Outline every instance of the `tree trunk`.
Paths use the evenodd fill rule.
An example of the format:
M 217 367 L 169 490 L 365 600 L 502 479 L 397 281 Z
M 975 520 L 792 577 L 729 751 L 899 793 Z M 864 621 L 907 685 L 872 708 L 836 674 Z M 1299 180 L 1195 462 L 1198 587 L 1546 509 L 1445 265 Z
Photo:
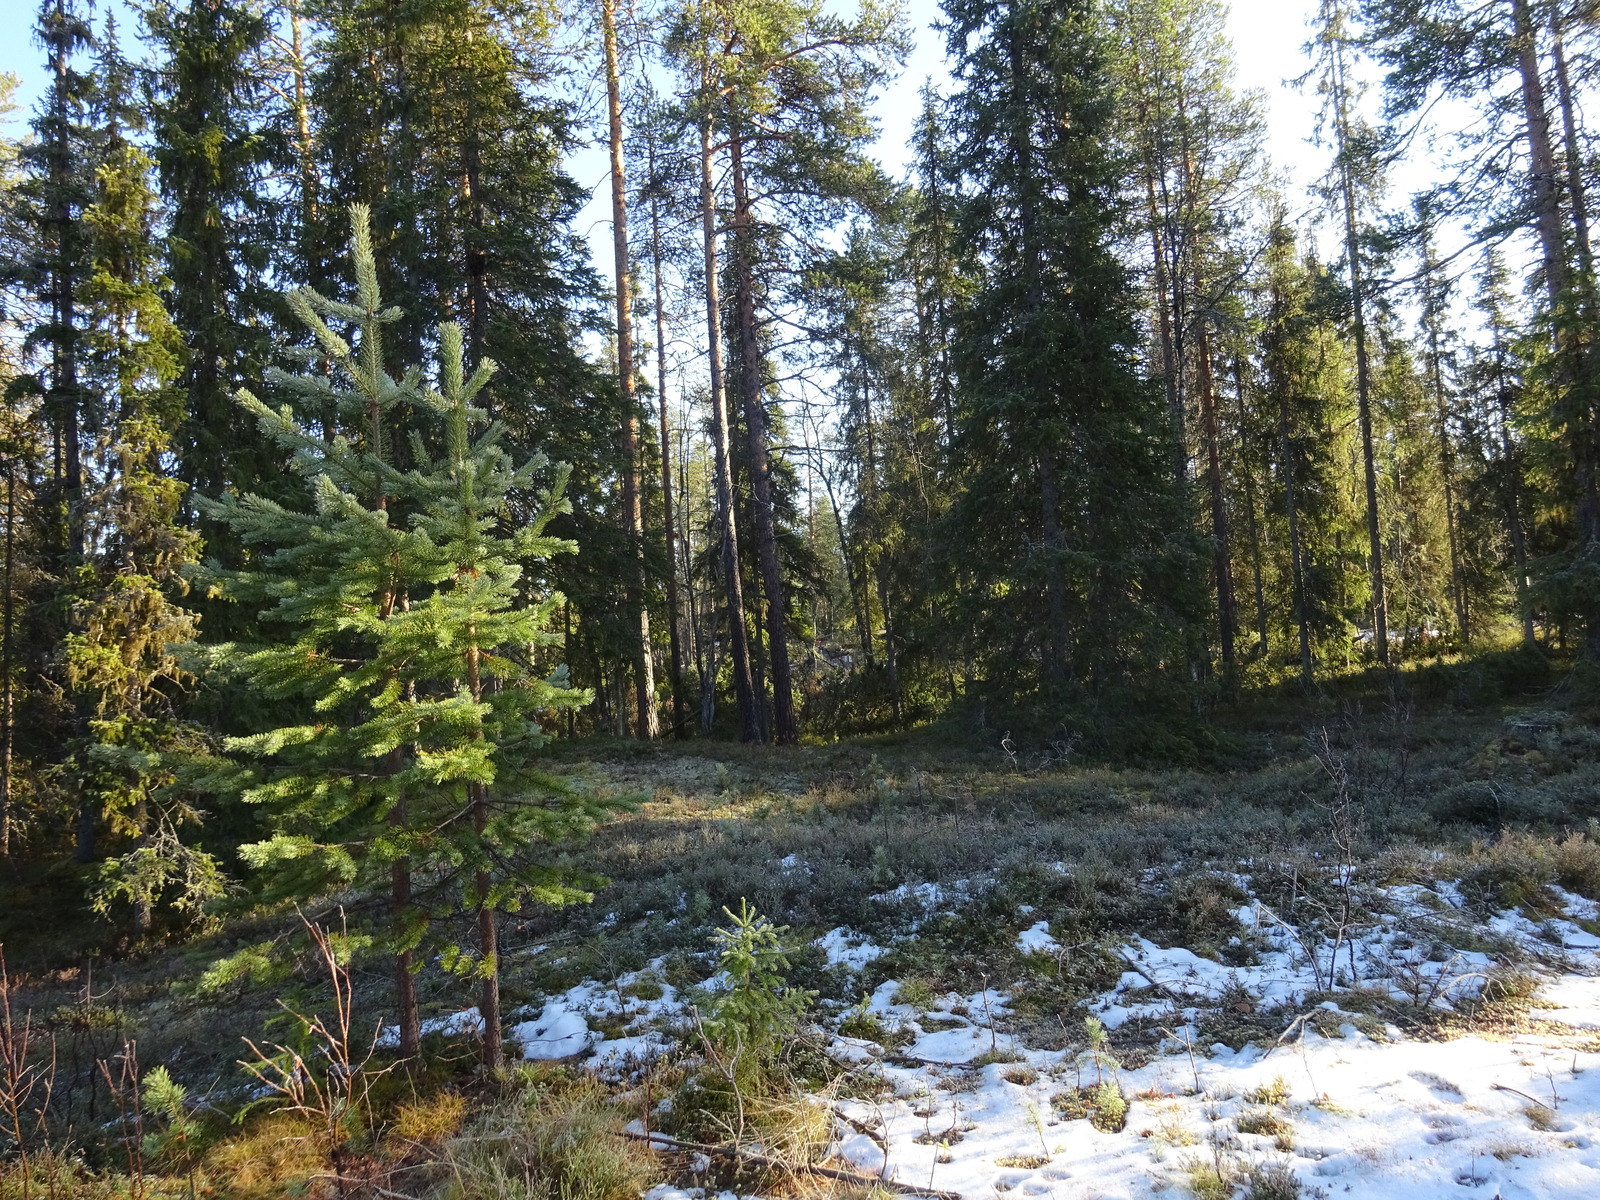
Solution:
M 1432 307 L 1434 299 L 1430 296 L 1425 314 L 1430 358 L 1430 381 L 1434 395 L 1442 486 L 1444 491 L 1452 602 L 1463 644 L 1471 644 L 1471 632 L 1464 578 L 1460 558 L 1454 483 L 1454 455 L 1449 434 L 1447 402 L 1443 383 L 1438 321 L 1439 315 Z M 1428 253 L 1431 284 L 1431 248 Z
M 1562 118 L 1566 176 L 1581 277 L 1581 286 L 1590 318 L 1594 316 L 1595 298 L 1594 264 L 1583 170 L 1583 155 L 1563 41 L 1559 6 L 1551 6 L 1552 52 Z
M 729 617 L 729 638 L 738 726 L 743 741 L 759 741 L 759 724 L 751 672 L 738 553 L 737 527 L 732 486 L 723 363 L 717 251 L 717 221 L 713 181 L 714 156 L 710 110 L 701 119 L 701 211 L 703 232 L 709 375 L 715 461 L 715 482 L 721 529 L 721 552 Z M 707 71 L 702 79 L 701 98 L 709 106 L 715 94 Z
M 1536 632 L 1529 589 L 1527 544 L 1523 514 L 1523 476 L 1520 450 L 1512 435 L 1512 400 L 1505 370 L 1501 328 L 1496 324 L 1493 330 L 1496 371 L 1496 397 L 1502 457 L 1505 464 L 1504 500 L 1516 571 L 1516 589 L 1523 644 L 1530 649 L 1536 646 Z
M 408 946 L 395 952 L 393 962 L 400 1058 L 415 1061 L 420 1051 L 420 1016 L 414 971 L 414 951 Z M 395 934 L 402 939 L 409 938 L 409 932 L 405 927 L 412 898 L 412 872 L 409 858 L 401 857 L 391 864 L 390 921 Z M 406 803 L 401 798 L 390 812 L 389 824 L 396 829 L 404 829 L 407 821 Z M 398 749 L 391 753 L 391 774 L 401 765 L 394 760 L 401 753 Z
M 857 572 L 849 547 L 842 516 L 828 475 L 825 470 L 819 472 L 827 492 L 834 517 L 853 607 L 866 665 L 870 668 L 874 663 L 869 611 L 862 594 L 865 590 L 865 582 L 858 583 Z
M 1580 339 L 1572 338 L 1564 328 L 1574 315 L 1566 312 L 1571 281 L 1566 266 L 1554 149 L 1550 145 L 1550 125 L 1528 0 L 1511 0 L 1531 162 L 1534 202 L 1557 342 L 1557 383 L 1565 392 L 1566 420 L 1578 500 L 1575 519 L 1578 526 L 1578 557 L 1593 563 L 1600 558 L 1600 437 L 1589 387 L 1590 356 Z M 1552 30 L 1555 36 L 1555 75 L 1566 142 L 1566 174 L 1573 212 L 1573 232 L 1578 248 L 1582 316 L 1594 321 L 1594 256 L 1589 244 L 1589 214 L 1582 176 L 1582 161 L 1560 29 L 1552 13 Z M 1584 658 L 1600 659 L 1600 606 L 1593 598 L 1579 602 L 1579 616 L 1584 624 Z
M 651 190 L 650 205 L 658 393 L 659 436 L 661 451 L 661 480 L 663 503 L 663 528 L 668 572 L 665 581 L 669 626 L 670 680 L 672 696 L 674 737 L 681 739 L 686 735 L 682 683 L 682 651 L 680 643 L 680 618 L 671 446 L 667 391 L 666 331 L 662 269 L 662 236 L 660 210 L 660 181 L 656 178 L 655 137 L 653 129 L 647 141 Z
M 475 873 L 476 919 L 482 979 L 479 1009 L 483 1024 L 482 1045 L 482 1066 L 491 1073 L 502 1064 L 502 1045 L 497 935 L 497 911 L 491 903 L 492 879 L 487 867 L 480 867 Z M 475 626 L 469 624 L 467 632 L 467 686 L 474 704 L 481 704 L 483 693 L 480 656 Z M 474 831 L 480 840 L 485 836 L 490 817 L 488 791 L 485 784 L 476 782 L 469 785 L 468 792 Z M 477 736 L 483 738 L 481 727 Z
M 1181 485 L 1187 480 L 1187 443 L 1184 412 L 1174 340 L 1166 252 L 1152 173 L 1147 165 L 1145 172 L 1147 204 L 1151 235 L 1162 373 L 1171 426 L 1174 478 Z
M 1308 690 L 1314 685 L 1314 669 L 1309 632 L 1309 618 L 1305 582 L 1304 558 L 1298 516 L 1297 494 L 1289 404 L 1286 390 L 1280 383 L 1279 406 L 1279 440 L 1284 478 L 1286 513 L 1290 537 L 1292 583 L 1296 615 L 1302 683 Z
M 1568 287 L 1567 270 L 1557 183 L 1558 175 L 1551 135 L 1550 124 L 1535 35 L 1527 0 L 1511 0 L 1514 33 L 1530 159 L 1530 181 L 1537 234 L 1540 242 L 1544 278 L 1553 313 L 1558 316 L 1562 299 Z
M 6 515 L 5 560 L 3 580 L 3 631 L 0 635 L 0 724 L 0 791 L 0 858 L 9 858 L 12 826 L 11 798 L 14 734 L 14 687 L 13 668 L 15 522 L 16 518 L 15 464 L 9 461 L 6 465 Z
M 1567 410 L 1565 424 L 1572 459 L 1576 495 L 1575 514 L 1577 559 L 1593 559 L 1600 551 L 1600 449 L 1596 446 L 1595 416 L 1580 384 L 1586 372 L 1582 348 L 1567 332 L 1569 280 L 1557 183 L 1558 175 L 1533 23 L 1527 0 L 1511 0 L 1513 24 L 1530 158 L 1530 185 L 1547 292 L 1554 324 L 1558 387 L 1563 394 L 1560 403 Z M 1580 601 L 1584 658 L 1600 658 L 1600 610 L 1593 601 Z
M 1254 473 L 1245 450 L 1245 431 L 1247 416 L 1247 406 L 1240 359 L 1236 357 L 1233 364 L 1233 376 L 1240 434 L 1239 459 L 1244 481 L 1248 533 L 1250 545 L 1257 633 L 1257 658 L 1264 658 L 1268 650 L 1268 617 L 1264 591 L 1261 539 L 1259 529 Z
M 1333 98 L 1338 157 L 1337 168 L 1342 201 L 1345 245 L 1349 264 L 1357 374 L 1358 422 L 1362 448 L 1374 636 L 1380 661 L 1389 666 L 1388 626 L 1372 420 L 1371 379 L 1366 337 L 1365 302 L 1353 180 L 1347 158 L 1349 150 L 1348 103 L 1342 43 L 1334 48 Z
M 320 257 L 315 248 L 316 228 L 319 211 L 319 189 L 311 121 L 307 66 L 304 53 L 302 0 L 289 0 L 287 11 L 290 23 L 291 41 L 292 104 L 295 122 L 294 146 L 300 180 L 300 250 L 305 281 L 315 287 L 320 281 Z
M 770 474 L 768 424 L 763 387 L 763 356 L 757 339 L 754 289 L 755 255 L 753 220 L 744 168 L 742 134 L 735 128 L 730 141 L 731 167 L 735 197 L 733 232 L 736 307 L 741 358 L 740 380 L 748 449 L 757 555 L 764 591 L 768 656 L 771 668 L 774 740 L 781 744 L 793 744 L 798 736 L 787 642 L 787 595 L 777 550 L 776 519 Z
M 1207 450 L 1207 476 L 1211 499 L 1211 512 L 1222 663 L 1225 674 L 1231 677 L 1236 664 L 1237 606 L 1231 570 L 1231 547 L 1214 378 L 1209 336 L 1202 316 L 1197 323 L 1197 359 L 1199 394 Z
M 638 425 L 631 301 L 631 270 L 627 224 L 627 204 L 619 69 L 614 0 L 601 0 L 607 79 L 607 98 L 616 290 L 617 342 L 618 371 L 624 407 L 623 442 L 623 508 L 632 559 L 628 574 L 627 601 L 635 627 L 634 671 L 635 731 L 639 740 L 652 740 L 660 734 L 655 702 L 649 615 L 646 594 Z

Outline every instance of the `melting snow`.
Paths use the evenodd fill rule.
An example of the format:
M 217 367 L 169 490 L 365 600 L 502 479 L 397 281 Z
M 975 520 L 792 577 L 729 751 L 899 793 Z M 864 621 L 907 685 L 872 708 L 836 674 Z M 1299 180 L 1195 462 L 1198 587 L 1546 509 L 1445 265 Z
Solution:
M 1084 1120 L 1057 1120 L 1050 1096 L 1094 1075 L 1061 1052 L 1026 1052 L 1026 1065 L 1039 1076 L 1031 1082 L 1014 1067 L 997 1064 L 953 1076 L 889 1066 L 880 1068 L 894 1087 L 894 1098 L 847 1102 L 842 1111 L 880 1134 L 887 1146 L 886 1176 L 899 1182 L 983 1197 L 1006 1191 L 1061 1197 L 1142 1197 L 1181 1182 L 1190 1163 L 1210 1161 L 1217 1142 L 1236 1168 L 1280 1163 L 1307 1185 L 1353 1200 L 1453 1200 L 1467 1195 L 1512 1200 L 1577 1200 L 1600 1195 L 1600 1056 L 1559 1047 L 1466 1038 L 1444 1043 L 1376 1042 L 1348 1027 L 1340 1039 L 1307 1034 L 1302 1044 L 1264 1055 L 1252 1048 L 1198 1060 L 1193 1072 L 1186 1057 L 1164 1057 L 1119 1077 L 1122 1091 L 1131 1098 L 1125 1130 L 1103 1133 Z M 1267 1135 L 1238 1131 L 1238 1119 L 1251 1107 L 1243 1095 L 1282 1076 L 1290 1094 L 1278 1114 L 1293 1125 L 1292 1149 L 1279 1149 Z M 839 1152 L 865 1171 L 885 1169 L 884 1149 L 859 1133 L 840 1142 Z M 1540 1129 L 1526 1114 L 1531 1102 L 1504 1088 L 1514 1088 L 1556 1108 Z M 1581 981 L 1589 1004 L 1600 1004 L 1600 980 Z
M 885 949 L 874 944 L 862 935 L 856 934 L 846 927 L 837 927 L 817 940 L 816 944 L 826 953 L 829 966 L 842 966 L 857 972 L 870 962 L 886 953 Z
M 420 1023 L 420 1032 L 422 1036 L 441 1034 L 447 1037 L 481 1036 L 483 1028 L 482 1018 L 476 1006 L 467 1009 L 425 1020 Z M 375 1043 L 379 1048 L 394 1048 L 399 1046 L 400 1038 L 399 1025 L 385 1027 Z
M 507 1039 L 521 1045 L 524 1058 L 528 1060 L 551 1060 L 568 1058 L 582 1053 L 590 1048 L 597 1036 L 592 1033 L 582 1012 L 569 1005 L 567 996 L 549 998 L 539 1018 L 517 1024 L 507 1031 Z
M 1050 934 L 1048 921 L 1039 921 L 1031 927 L 1020 932 L 1016 940 L 1017 949 L 1025 953 L 1056 953 L 1060 948 L 1060 944 Z M 1034 911 L 1032 906 L 1019 906 L 1028 910 L 1024 915 L 1029 915 Z

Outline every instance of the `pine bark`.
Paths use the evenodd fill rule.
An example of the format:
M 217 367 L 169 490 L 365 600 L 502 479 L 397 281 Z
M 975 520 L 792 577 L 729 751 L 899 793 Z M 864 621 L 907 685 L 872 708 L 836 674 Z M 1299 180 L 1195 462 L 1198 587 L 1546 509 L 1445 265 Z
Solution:
M 6 464 L 6 517 L 5 560 L 3 580 L 3 630 L 0 634 L 0 722 L 4 723 L 0 731 L 0 858 L 9 858 L 12 821 L 12 787 L 14 732 L 14 683 L 13 672 L 14 596 L 15 576 L 14 572 L 16 504 L 14 462 Z
M 754 225 L 743 159 L 743 137 L 737 128 L 730 139 L 730 162 L 735 198 L 733 226 L 735 297 L 740 353 L 740 388 L 747 440 L 757 555 L 764 592 L 768 659 L 771 671 L 774 740 L 781 744 L 793 744 L 798 738 L 787 638 L 787 594 L 777 550 L 776 519 L 769 465 L 768 417 L 765 409 L 763 359 L 756 330 Z
M 647 141 L 651 182 L 650 204 L 652 268 L 655 303 L 657 389 L 663 507 L 663 529 L 668 570 L 665 585 L 668 606 L 670 679 L 673 710 L 673 733 L 680 740 L 686 735 L 683 690 L 683 659 L 680 638 L 681 617 L 677 576 L 677 549 L 672 472 L 671 438 L 667 394 L 666 330 L 659 183 L 656 176 L 655 137 L 653 131 Z
M 1338 161 L 1336 165 L 1342 206 L 1345 248 L 1349 263 L 1354 341 L 1357 375 L 1358 423 L 1362 450 L 1374 636 L 1380 662 L 1389 666 L 1388 622 L 1373 432 L 1370 365 L 1367 344 L 1364 286 L 1355 200 L 1355 186 L 1348 159 L 1350 149 L 1348 95 L 1342 44 L 1334 47 L 1332 89 Z
M 721 538 L 721 553 L 729 623 L 728 632 L 738 726 L 742 741 L 759 741 L 759 719 L 753 685 L 742 587 L 739 570 L 737 524 L 732 486 L 728 420 L 726 408 L 720 304 L 718 281 L 717 218 L 713 177 L 714 163 L 711 117 L 708 111 L 701 119 L 700 180 L 710 396 L 712 410 L 716 492 Z M 702 100 L 709 103 L 714 93 L 708 70 L 702 77 Z
M 601 0 L 606 63 L 608 123 L 616 287 L 617 361 L 624 410 L 623 437 L 623 507 L 631 554 L 626 598 L 635 637 L 633 678 L 636 736 L 647 741 L 659 736 L 645 571 L 635 363 L 631 302 L 631 270 L 628 235 L 620 79 L 614 0 Z

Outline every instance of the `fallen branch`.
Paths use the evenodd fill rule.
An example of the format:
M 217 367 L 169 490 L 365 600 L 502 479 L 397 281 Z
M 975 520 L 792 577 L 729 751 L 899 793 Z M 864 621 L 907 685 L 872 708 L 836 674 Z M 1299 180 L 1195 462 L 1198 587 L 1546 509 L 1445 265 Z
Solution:
M 1168 986 L 1161 982 L 1143 966 L 1119 949 L 1116 953 L 1133 971 L 1143 977 L 1155 988 L 1161 992 L 1181 1011 L 1185 1006 L 1185 1001 L 1172 991 Z
M 973 1062 L 955 1062 L 943 1060 L 936 1060 L 901 1054 L 887 1054 L 882 1061 L 886 1064 L 893 1066 L 927 1066 L 959 1070 L 974 1070 L 978 1069 Z
M 751 1165 L 792 1174 L 807 1173 L 838 1181 L 869 1187 L 877 1185 L 902 1195 L 931 1197 L 935 1200 L 964 1200 L 959 1193 L 919 1187 L 880 1177 L 875 1177 L 818 1165 L 798 1165 L 728 1144 L 711 1144 L 683 1141 L 661 1133 L 642 1134 L 624 1130 L 617 1134 L 623 1138 L 643 1142 L 655 1149 L 698 1152 L 711 1156 L 745 1162 Z
M 832 1110 L 835 1118 L 858 1133 L 871 1139 L 884 1151 L 886 1158 L 888 1153 L 888 1145 L 886 1137 L 882 1132 L 837 1110 Z

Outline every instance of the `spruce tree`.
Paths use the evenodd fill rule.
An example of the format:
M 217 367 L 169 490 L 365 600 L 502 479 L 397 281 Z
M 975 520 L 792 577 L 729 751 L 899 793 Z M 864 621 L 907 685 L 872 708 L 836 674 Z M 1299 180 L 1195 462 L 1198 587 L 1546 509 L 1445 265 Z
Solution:
M 991 679 L 1060 693 L 1073 682 L 1093 687 L 1171 659 L 1194 614 L 1193 547 L 1170 535 L 1178 525 L 1164 404 L 1135 371 L 1132 294 L 1126 270 L 1113 251 L 1119 178 L 1111 147 L 1113 93 L 1097 5 L 1036 0 L 949 0 L 949 42 L 963 86 L 950 103 L 959 141 L 950 158 L 966 192 L 959 230 L 969 255 L 976 291 L 958 321 L 955 458 L 963 464 L 962 490 L 950 523 L 955 552 L 978 555 L 967 613 Z
M 528 899 L 554 904 L 584 898 L 555 866 L 534 861 L 530 848 L 584 832 L 602 815 L 602 804 L 539 771 L 536 754 L 546 738 L 532 714 L 579 705 L 589 699 L 543 662 L 541 650 L 558 640 L 548 627 L 564 597 L 530 588 L 522 567 L 576 548 L 544 531 L 563 510 L 567 471 L 538 456 L 516 465 L 500 444 L 503 429 L 474 404 L 496 369 L 488 360 L 466 375 L 462 327 L 451 322 L 437 327 L 438 367 L 432 379 L 415 366 L 396 378 L 385 369 L 381 329 L 400 320 L 400 310 L 382 307 L 365 209 L 355 207 L 353 253 L 357 300 L 344 304 L 303 288 L 287 298 L 332 370 L 269 376 L 290 402 L 275 409 L 246 391 L 238 403 L 291 458 L 306 490 L 298 507 L 255 496 L 225 496 L 206 505 L 253 553 L 249 567 L 217 576 L 231 599 L 263 605 L 262 619 L 284 630 L 281 642 L 220 647 L 216 659 L 299 719 L 227 744 L 258 767 L 243 796 L 269 807 L 276 834 L 241 851 L 248 862 L 304 893 L 388 875 L 393 888 L 390 939 L 403 996 L 414 950 L 432 919 L 465 909 L 475 917 L 476 947 L 447 947 L 447 962 L 481 978 L 485 1064 L 500 1061 L 496 917 Z M 388 441 L 402 420 L 413 428 L 410 469 L 394 466 Z M 331 404 L 354 437 L 321 433 L 321 416 Z M 514 507 L 533 516 L 506 529 Z M 333 325 L 354 327 L 349 341 Z
M 167 208 L 168 273 L 173 284 L 168 307 L 188 346 L 180 382 L 186 396 L 186 415 L 174 444 L 179 475 L 199 493 L 214 494 L 231 485 L 259 491 L 282 470 L 269 446 L 237 422 L 232 390 L 260 369 L 266 346 L 261 318 L 267 298 L 260 279 L 267 261 L 265 179 L 267 144 L 255 122 L 264 89 L 254 67 L 268 33 L 260 6 L 240 0 L 157 0 L 143 9 L 147 38 L 157 53 L 151 123 L 160 190 Z M 212 553 L 231 557 L 219 527 L 202 526 Z M 230 618 L 226 611 L 207 611 L 213 625 Z
M 135 142 L 144 120 L 132 93 L 132 71 L 120 53 L 114 24 L 109 18 L 99 52 L 97 124 L 101 146 L 91 201 L 82 217 L 90 270 L 79 292 L 85 320 L 83 378 L 97 399 L 104 427 L 90 456 L 86 512 L 88 551 L 76 579 L 71 631 L 65 641 L 66 680 L 87 720 L 84 735 L 71 746 L 69 772 L 82 794 L 87 837 L 104 821 L 124 850 L 102 866 L 95 904 L 103 911 L 119 896 L 131 902 L 135 936 L 148 934 L 159 900 L 191 912 L 221 892 L 218 872 L 210 856 L 181 842 L 178 828 L 198 821 L 198 814 L 177 796 L 172 758 L 182 758 L 203 739 L 179 714 L 186 675 L 174 650 L 196 636 L 196 616 L 177 602 L 188 588 L 183 574 L 199 555 L 199 538 L 178 522 L 185 486 L 165 469 L 183 410 L 183 396 L 173 385 L 182 363 L 183 339 L 166 312 L 151 159 Z
M 1358 43 L 1351 0 L 1321 0 L 1313 39 L 1307 46 L 1316 64 L 1306 78 L 1314 76 L 1323 99 L 1321 122 L 1335 154 L 1326 190 L 1340 217 L 1348 278 L 1357 392 L 1357 415 L 1363 464 L 1371 603 L 1371 629 L 1378 659 L 1387 666 L 1390 661 L 1388 614 L 1384 576 L 1384 557 L 1379 506 L 1368 317 L 1371 306 L 1360 217 L 1364 202 L 1380 185 L 1381 134 L 1361 119 L 1355 108 L 1362 90 L 1352 74 Z

